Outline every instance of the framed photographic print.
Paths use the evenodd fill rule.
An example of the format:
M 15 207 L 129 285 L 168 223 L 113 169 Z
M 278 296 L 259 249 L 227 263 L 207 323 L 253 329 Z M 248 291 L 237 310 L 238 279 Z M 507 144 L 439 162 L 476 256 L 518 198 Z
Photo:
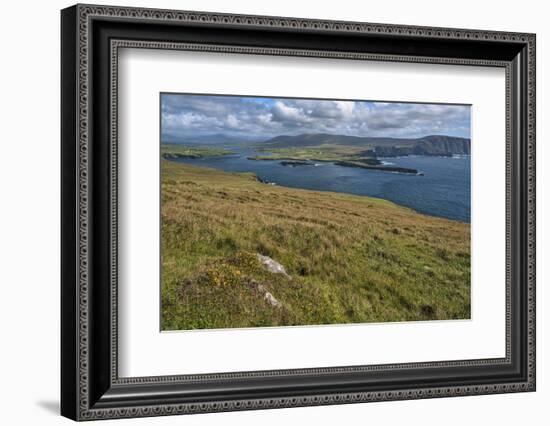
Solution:
M 77 5 L 61 11 L 62 87 L 62 415 L 75 420 L 84 420 L 530 391 L 535 391 L 535 38 L 530 34 L 86 5 Z

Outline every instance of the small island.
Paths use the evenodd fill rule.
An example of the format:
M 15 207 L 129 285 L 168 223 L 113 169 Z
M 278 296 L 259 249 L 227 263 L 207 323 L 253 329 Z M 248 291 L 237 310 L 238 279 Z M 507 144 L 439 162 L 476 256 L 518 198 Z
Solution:
M 412 168 L 398 167 L 393 166 L 377 165 L 372 165 L 364 162 L 358 161 L 337 161 L 333 163 L 338 166 L 349 167 L 354 167 L 366 169 L 383 171 L 390 172 L 408 174 L 417 175 L 421 176 L 424 175 L 417 170 Z
M 286 160 L 280 162 L 281 165 L 290 167 L 305 166 L 311 166 L 315 164 L 313 163 L 308 161 L 294 160 Z
M 341 145 L 332 145 L 327 144 L 319 146 L 292 148 L 276 148 L 272 149 L 260 148 L 257 150 L 268 155 L 247 156 L 247 160 L 262 161 L 280 161 L 281 165 L 290 167 L 314 165 L 317 162 L 330 162 L 338 166 L 347 167 L 354 167 L 371 170 L 422 176 L 423 174 L 416 169 L 386 165 L 380 160 L 375 158 L 372 150 L 366 150 L 361 147 L 357 147 Z

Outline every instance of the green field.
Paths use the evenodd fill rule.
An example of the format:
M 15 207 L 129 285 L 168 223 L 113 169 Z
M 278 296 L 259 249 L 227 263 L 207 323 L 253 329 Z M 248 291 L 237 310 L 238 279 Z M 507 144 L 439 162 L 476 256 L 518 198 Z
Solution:
M 327 144 L 323 144 L 318 146 L 302 147 L 274 148 L 257 149 L 260 151 L 269 152 L 265 155 L 259 155 L 251 158 L 258 160 L 303 160 L 326 161 L 349 161 L 365 159 L 373 159 L 372 155 L 366 155 L 365 151 L 369 148 L 352 146 Z
M 470 226 L 464 223 L 423 215 L 380 199 L 336 193 L 293 189 L 260 183 L 254 174 L 230 173 L 162 160 L 162 329 L 168 330 L 402 321 L 470 318 Z M 258 260 L 258 254 L 268 256 L 285 267 L 288 276 L 267 271 Z M 277 301 L 276 306 L 268 300 L 267 292 Z

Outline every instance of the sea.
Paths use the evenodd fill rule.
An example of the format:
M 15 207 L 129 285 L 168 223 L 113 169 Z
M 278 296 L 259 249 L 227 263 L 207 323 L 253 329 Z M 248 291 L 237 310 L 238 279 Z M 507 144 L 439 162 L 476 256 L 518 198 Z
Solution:
M 340 166 L 327 162 L 315 162 L 315 166 L 298 166 L 294 167 L 281 165 L 279 160 L 269 161 L 248 160 L 248 157 L 268 154 L 264 152 L 256 152 L 254 148 L 239 146 L 226 147 L 234 154 L 222 156 L 208 156 L 195 159 L 179 158 L 174 161 L 231 172 L 253 172 L 265 182 L 282 186 L 322 191 L 330 191 L 382 198 L 424 214 L 470 223 L 471 211 L 471 160 L 469 155 L 457 155 L 450 157 L 424 156 L 412 156 L 392 158 L 380 158 L 385 164 L 419 170 L 420 174 L 416 175 Z

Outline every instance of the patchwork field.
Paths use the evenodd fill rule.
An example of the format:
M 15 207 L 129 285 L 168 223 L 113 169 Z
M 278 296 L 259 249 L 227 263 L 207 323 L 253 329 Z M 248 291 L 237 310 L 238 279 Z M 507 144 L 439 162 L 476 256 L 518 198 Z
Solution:
M 380 199 L 336 193 L 287 188 L 261 183 L 254 174 L 225 172 L 162 160 L 162 329 L 169 330 L 426 320 L 465 319 L 470 317 L 470 226 L 464 223 L 423 215 Z

